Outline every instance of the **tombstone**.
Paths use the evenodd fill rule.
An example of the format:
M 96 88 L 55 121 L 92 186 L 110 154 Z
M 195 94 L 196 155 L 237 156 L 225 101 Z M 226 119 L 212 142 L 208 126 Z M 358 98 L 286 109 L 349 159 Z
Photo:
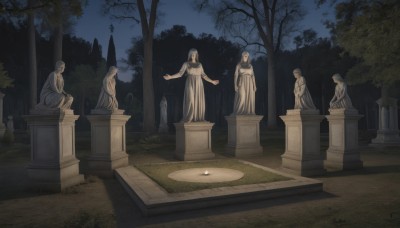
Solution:
M 167 115 L 167 101 L 164 95 L 160 102 L 160 118 L 159 133 L 168 133 Z
M 14 131 L 14 127 L 13 116 L 9 115 L 8 118 L 7 124 L 7 128 L 12 134 Z
M 349 170 L 358 169 L 363 167 L 363 163 L 360 158 L 360 153 L 358 149 L 358 120 L 363 116 L 358 114 L 358 111 L 355 109 L 347 109 L 342 108 L 338 109 L 329 109 L 330 115 L 327 115 L 326 117 L 329 123 L 329 149 L 328 147 L 325 163 L 325 167 L 340 170 Z
M 303 176 L 309 176 L 322 175 L 327 171 L 324 169 L 323 158 L 320 148 L 320 123 L 324 117 L 319 114 L 319 110 L 313 109 L 301 110 L 303 109 L 294 109 L 292 110 L 287 110 L 287 114 L 279 117 L 285 122 L 285 151 L 282 157 L 282 169 L 291 173 Z
M 183 122 L 175 123 L 176 133 L 176 144 L 175 157 L 180 160 L 196 160 L 209 159 L 215 157 L 215 155 L 212 151 L 211 144 L 211 129 L 214 124 L 206 121 L 200 122 L 193 122 L 187 123 Z
M 236 157 L 243 157 L 247 156 L 260 155 L 263 153 L 263 149 L 260 144 L 260 139 L 259 124 L 263 116 L 255 115 L 232 115 L 225 117 L 228 123 L 228 142 L 225 148 L 225 152 L 229 155 Z
M 400 141 L 398 123 L 398 111 L 397 100 L 394 98 L 388 98 L 388 107 L 384 107 L 382 97 L 376 101 L 379 107 L 379 128 L 377 131 L 377 137 L 374 139 L 372 139 L 372 143 L 370 145 L 374 146 L 385 145 L 400 145 Z
M 4 94 L 0 92 L 0 139 L 2 139 L 4 135 L 6 128 L 3 122 L 3 97 L 5 96 Z

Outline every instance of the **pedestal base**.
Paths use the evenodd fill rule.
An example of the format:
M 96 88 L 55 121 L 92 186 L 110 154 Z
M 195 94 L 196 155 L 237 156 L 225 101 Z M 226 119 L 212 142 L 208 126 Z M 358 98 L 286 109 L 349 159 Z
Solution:
M 363 163 L 360 158 L 360 153 L 358 149 L 358 120 L 363 116 L 358 114 L 358 111 L 354 109 L 329 109 L 330 115 L 325 116 L 329 122 L 329 146 L 326 157 L 325 166 L 328 168 L 340 170 L 350 170 L 359 169 L 363 167 Z
M 228 123 L 228 142 L 225 148 L 226 154 L 237 157 L 242 157 L 260 155 L 263 153 L 263 149 L 260 145 L 260 141 L 259 124 L 263 116 L 251 115 L 238 115 L 236 116 L 227 116 L 225 117 Z
M 30 186 L 36 189 L 54 192 L 59 192 L 67 188 L 84 182 L 84 176 L 79 174 L 79 160 L 75 159 L 71 159 L 73 160 L 63 162 L 63 163 L 51 165 L 47 164 L 43 164 L 35 163 L 29 165 L 27 169 L 30 182 Z
M 327 157 L 324 163 L 325 167 L 338 170 L 354 170 L 363 168 L 363 162 L 360 158 L 360 154 L 358 150 L 354 151 L 350 151 L 332 150 L 328 149 L 327 152 Z
M 400 145 L 400 140 L 399 131 L 395 130 L 378 130 L 377 132 L 377 136 L 376 138 L 371 140 L 371 146 L 382 146 L 389 145 L 387 146 L 394 145 Z
M 282 155 L 282 170 L 283 170 L 289 173 L 301 176 L 305 176 L 306 177 L 324 175 L 326 172 L 325 168 L 324 170 L 324 165 L 323 160 L 321 156 L 318 156 L 314 158 L 307 158 L 301 157 L 300 158 L 298 154 L 292 154 L 284 152 L 286 153 Z
M 209 122 L 192 122 L 190 123 L 175 123 L 176 133 L 176 145 L 175 156 L 177 159 L 186 161 L 189 160 L 197 160 L 210 159 L 216 156 L 212 151 L 211 146 L 211 129 L 214 124 Z
M 320 123 L 324 117 L 319 114 L 319 110 L 303 110 L 295 109 L 293 110 L 288 110 L 286 116 L 280 116 L 285 123 L 285 152 L 282 156 L 282 169 L 291 173 L 303 176 L 310 176 L 321 175 L 326 172 L 323 165 L 323 157 L 320 150 Z
M 58 114 L 46 115 L 33 115 L 25 116 L 31 132 L 31 162 L 27 169 L 32 186 L 41 190 L 58 192 L 66 188 L 84 182 L 84 177 L 79 172 L 79 161 L 75 157 L 75 121 L 79 117 L 68 112 L 58 112 Z
M 122 167 L 128 166 L 129 162 L 128 159 L 128 155 L 126 152 L 126 132 L 125 125 L 130 116 L 119 114 L 113 114 L 109 115 L 93 115 L 87 116 L 91 124 L 91 155 L 88 159 L 88 173 L 102 177 L 113 177 L 115 169 Z

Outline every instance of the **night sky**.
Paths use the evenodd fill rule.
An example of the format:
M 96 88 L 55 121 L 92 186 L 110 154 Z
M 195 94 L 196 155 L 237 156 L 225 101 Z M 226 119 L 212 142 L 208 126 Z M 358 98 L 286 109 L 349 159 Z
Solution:
M 75 35 L 93 43 L 94 38 L 98 39 L 99 43 L 102 47 L 103 56 L 105 57 L 107 53 L 108 42 L 110 35 L 109 25 L 113 24 L 114 28 L 113 38 L 116 48 L 116 52 L 119 68 L 126 68 L 121 59 L 127 59 L 127 51 L 132 45 L 132 38 L 141 36 L 140 24 L 137 24 L 131 20 L 120 21 L 111 19 L 108 15 L 103 15 L 101 9 L 102 1 L 89 0 L 88 5 L 84 10 L 84 14 L 78 19 L 74 31 Z M 204 12 L 199 13 L 192 8 L 192 1 L 186 0 L 171 0 L 165 1 L 161 0 L 159 4 L 159 11 L 163 14 L 160 19 L 156 28 L 155 35 L 159 34 L 163 30 L 169 29 L 174 25 L 184 25 L 188 33 L 192 33 L 196 36 L 202 33 L 208 33 L 218 37 L 222 35 L 215 29 L 211 16 Z M 318 37 L 326 37 L 330 34 L 321 21 L 332 18 L 333 10 L 326 5 L 318 10 L 313 0 L 302 0 L 304 8 L 307 13 L 304 19 L 300 24 L 299 31 L 311 28 L 318 32 Z M 125 81 L 131 80 L 131 71 L 124 72 L 120 69 L 119 78 Z M 292 39 L 289 39 L 286 44 L 286 48 L 293 48 Z M 293 36 L 299 35 L 295 33 Z

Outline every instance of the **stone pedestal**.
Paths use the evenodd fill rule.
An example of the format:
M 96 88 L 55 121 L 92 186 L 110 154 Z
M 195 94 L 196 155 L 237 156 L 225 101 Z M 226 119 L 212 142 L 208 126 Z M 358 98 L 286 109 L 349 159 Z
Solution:
M 180 122 L 174 124 L 176 129 L 176 144 L 175 157 L 180 160 L 196 160 L 209 159 L 214 157 L 216 155 L 212 152 L 211 143 L 211 129 L 214 124 L 209 122 L 198 122 L 184 123 Z
M 73 110 L 57 110 L 57 111 L 45 113 L 41 112 L 31 111 L 31 115 L 25 116 L 27 122 L 31 133 L 31 162 L 28 167 L 28 175 L 31 181 L 32 186 L 41 190 L 58 192 L 66 188 L 84 182 L 84 177 L 79 172 L 79 161 L 75 156 L 75 122 L 79 116 L 73 114 Z
M 287 110 L 287 115 L 279 117 L 285 122 L 285 151 L 282 157 L 282 166 L 283 170 L 302 176 L 310 176 L 321 175 L 326 172 L 324 168 L 323 159 L 320 149 L 320 123 L 324 117 L 319 114 L 319 110 L 306 110 L 295 109 L 291 110 Z
M 329 145 L 325 162 L 325 167 L 342 170 L 347 170 L 358 169 L 363 167 L 363 163 L 360 158 L 360 153 L 358 149 L 358 120 L 363 116 L 358 114 L 358 111 L 355 109 L 329 109 L 330 115 L 325 116 L 329 122 Z
M 233 115 L 231 116 L 227 116 L 225 117 L 228 123 L 228 142 L 225 148 L 226 153 L 233 156 L 238 157 L 242 157 L 256 155 L 260 155 L 263 153 L 263 149 L 260 145 L 260 141 L 259 124 L 263 116 L 253 115 Z
M 114 171 L 117 168 L 128 166 L 128 155 L 126 152 L 126 132 L 125 125 L 131 116 L 120 114 L 104 114 L 88 115 L 87 117 L 91 124 L 91 154 L 88 160 L 88 173 L 102 177 L 113 177 Z M 92 114 L 97 112 L 92 112 Z
M 398 111 L 397 100 L 393 98 L 388 98 L 388 107 L 383 106 L 382 98 L 376 101 L 379 106 L 379 128 L 377 132 L 377 138 L 373 139 L 371 144 L 372 146 L 377 145 L 377 146 L 382 145 L 400 145 L 400 141 L 398 123 Z
M 0 141 L 3 138 L 6 128 L 3 122 L 3 97 L 5 96 L 4 94 L 0 92 Z

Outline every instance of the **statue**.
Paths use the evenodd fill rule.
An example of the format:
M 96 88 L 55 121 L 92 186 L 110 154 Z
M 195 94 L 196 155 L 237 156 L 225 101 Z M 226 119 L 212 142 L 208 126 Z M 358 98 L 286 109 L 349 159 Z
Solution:
M 237 64 L 234 76 L 235 95 L 234 102 L 234 107 L 233 114 L 238 115 L 255 115 L 255 93 L 257 89 L 256 86 L 254 73 L 253 68 L 250 62 L 249 54 L 246 50 L 242 54 L 241 61 Z
M 348 109 L 352 109 L 353 107 L 350 98 L 347 93 L 347 86 L 340 74 L 334 74 L 332 77 L 333 81 L 337 84 L 335 88 L 335 93 L 333 97 L 330 102 L 330 108 L 333 109 L 337 109 L 341 108 Z
M 160 119 L 159 132 L 168 132 L 167 117 L 167 101 L 165 96 L 163 96 L 160 103 Z
M 114 110 L 118 110 L 118 102 L 116 98 L 116 93 L 115 86 L 116 84 L 115 77 L 119 69 L 114 66 L 111 66 L 108 71 L 103 80 L 103 84 L 98 100 L 97 104 L 95 108 L 97 110 L 99 109 L 113 112 Z
M 187 77 L 185 85 L 183 104 L 183 116 L 182 121 L 187 123 L 192 122 L 196 122 L 205 121 L 205 97 L 203 84 L 202 79 L 203 79 L 212 84 L 217 85 L 220 81 L 210 79 L 204 72 L 202 65 L 199 61 L 199 57 L 198 53 L 196 49 L 190 49 L 188 56 L 188 61 L 183 64 L 179 72 L 173 75 L 169 75 L 167 74 L 163 76 L 165 80 L 175 79 L 181 77 L 186 71 Z
M 37 104 L 35 108 L 38 110 L 59 109 L 63 110 L 66 109 L 70 109 L 71 105 L 73 101 L 73 97 L 69 94 L 64 91 L 64 82 L 62 74 L 65 68 L 65 63 L 62 61 L 57 61 L 55 67 L 55 71 L 51 72 L 44 84 L 41 91 L 40 96 L 40 100 L 39 104 Z
M 293 72 L 294 76 L 296 80 L 294 87 L 295 102 L 294 109 L 299 109 L 303 110 L 316 109 L 315 105 L 314 105 L 310 94 L 307 88 L 305 79 L 302 75 L 301 71 L 299 68 L 295 68 Z

